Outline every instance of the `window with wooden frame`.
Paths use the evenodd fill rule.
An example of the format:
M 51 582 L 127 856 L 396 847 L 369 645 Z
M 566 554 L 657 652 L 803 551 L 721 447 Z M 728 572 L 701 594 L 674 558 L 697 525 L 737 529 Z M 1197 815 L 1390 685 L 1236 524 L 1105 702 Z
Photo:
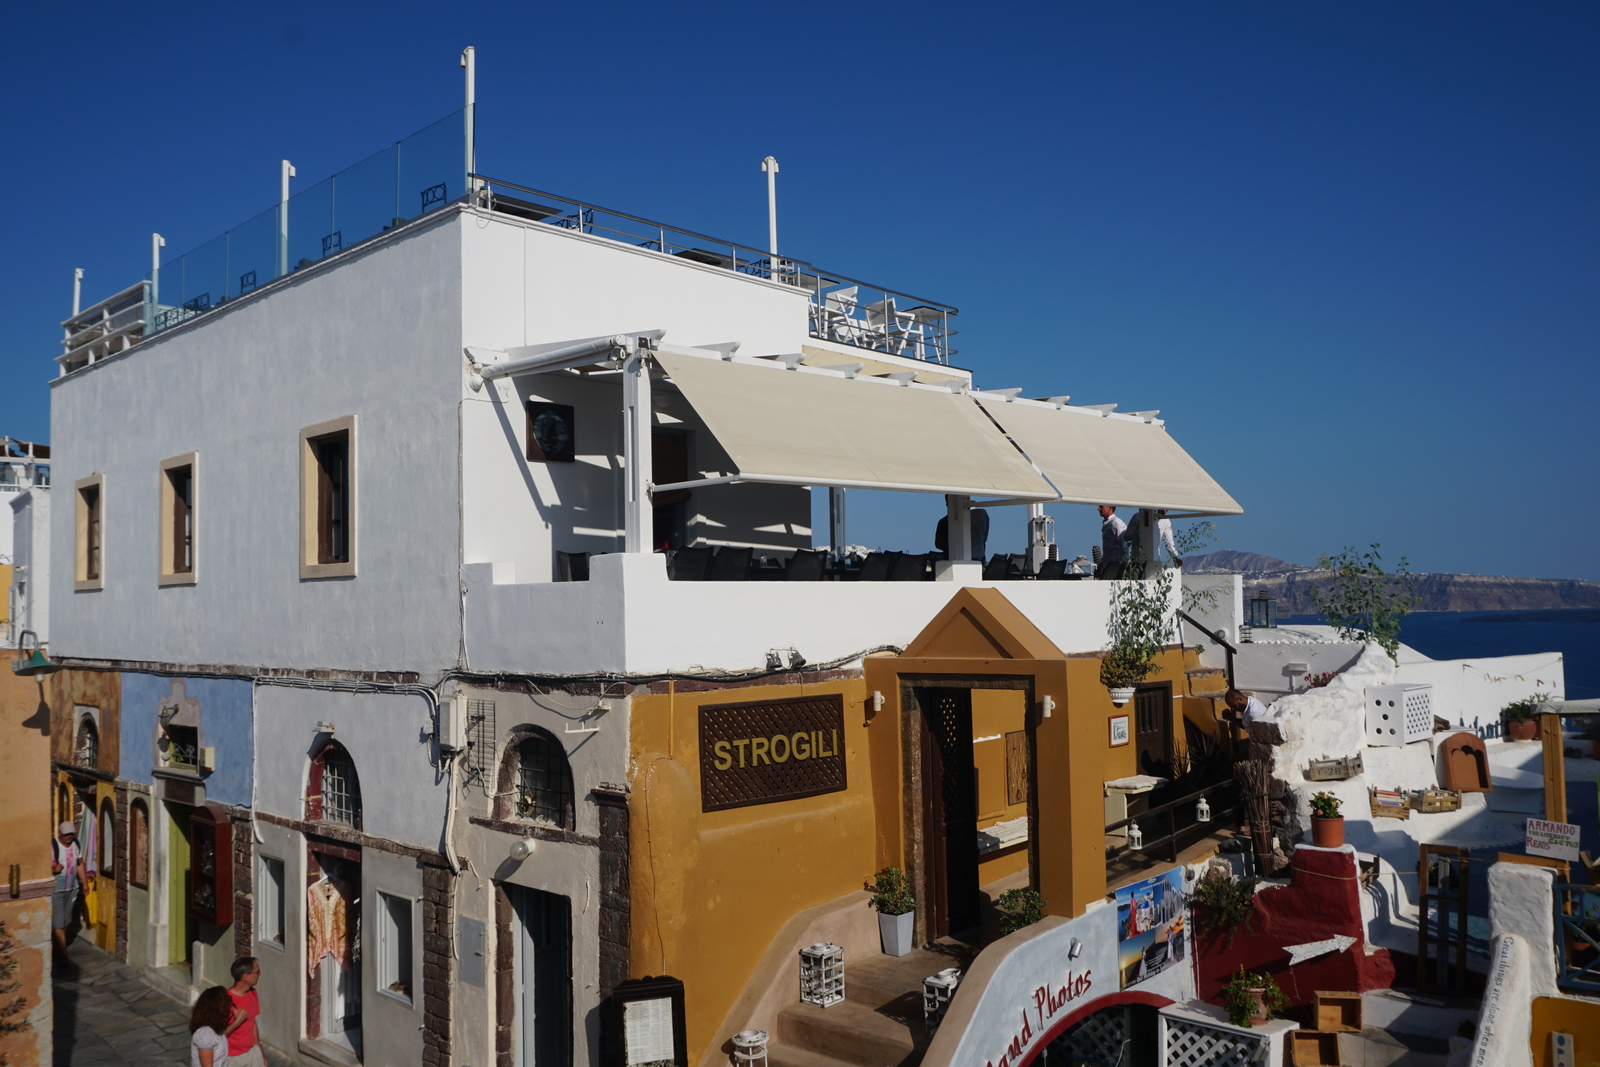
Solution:
M 136 799 L 131 802 L 129 809 L 129 861 L 128 880 L 131 885 L 140 888 L 148 888 L 149 860 L 149 813 L 145 800 Z
M 357 459 L 355 415 L 351 415 L 305 428 L 301 433 L 301 578 L 348 577 L 356 575 Z
M 159 585 L 193 584 L 196 580 L 195 497 L 196 489 L 197 453 L 192 452 L 163 461 L 160 465 L 159 543 L 160 547 Z
M 104 539 L 104 474 L 95 474 L 75 482 L 76 510 L 76 540 L 74 586 L 75 591 L 103 589 Z

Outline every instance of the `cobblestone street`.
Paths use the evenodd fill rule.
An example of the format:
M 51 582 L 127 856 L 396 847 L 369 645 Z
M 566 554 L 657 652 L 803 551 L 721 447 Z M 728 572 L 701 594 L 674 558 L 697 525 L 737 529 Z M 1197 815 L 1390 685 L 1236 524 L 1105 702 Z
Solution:
M 136 971 L 81 937 L 70 946 L 70 965 L 57 960 L 52 981 L 54 1000 L 54 1061 L 57 1067 L 101 1067 L 106 1064 L 133 1067 L 161 1067 L 188 1063 L 188 1008 L 159 994 L 143 982 Z

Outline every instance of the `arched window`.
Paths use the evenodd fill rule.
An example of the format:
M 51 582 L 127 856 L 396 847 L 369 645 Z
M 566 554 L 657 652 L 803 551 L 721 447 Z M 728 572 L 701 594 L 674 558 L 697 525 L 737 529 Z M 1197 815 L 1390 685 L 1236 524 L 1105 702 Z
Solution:
M 92 716 L 84 715 L 80 719 L 76 735 L 73 760 L 76 765 L 93 769 L 97 766 L 98 752 L 98 732 Z
M 115 827 L 114 804 L 109 796 L 102 801 L 100 809 L 100 831 L 98 837 L 98 845 L 100 852 L 99 863 L 100 873 L 112 877 L 115 872 Z
M 130 804 L 129 819 L 129 865 L 128 880 L 131 885 L 140 888 L 148 888 L 149 854 L 149 817 L 148 808 L 144 800 L 136 799 Z
M 337 742 L 329 742 L 312 761 L 307 790 L 307 820 L 312 821 L 325 821 L 359 830 L 362 826 L 360 786 L 355 767 L 346 750 Z
M 574 788 L 570 768 L 564 748 L 554 737 L 537 728 L 525 727 L 514 732 L 507 744 L 501 770 L 499 817 L 526 820 L 561 829 L 571 829 L 574 824 Z

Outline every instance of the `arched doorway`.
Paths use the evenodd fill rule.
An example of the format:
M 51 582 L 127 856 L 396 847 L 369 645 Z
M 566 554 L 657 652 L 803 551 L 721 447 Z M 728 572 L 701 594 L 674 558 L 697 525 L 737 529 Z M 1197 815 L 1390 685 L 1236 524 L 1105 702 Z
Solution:
M 1159 1045 L 1160 1027 L 1158 1007 L 1140 998 L 1112 1004 L 1067 1021 L 1065 1026 L 1049 1041 L 1043 1045 L 1031 1063 L 1034 1067 L 1156 1067 L 1161 1062 Z

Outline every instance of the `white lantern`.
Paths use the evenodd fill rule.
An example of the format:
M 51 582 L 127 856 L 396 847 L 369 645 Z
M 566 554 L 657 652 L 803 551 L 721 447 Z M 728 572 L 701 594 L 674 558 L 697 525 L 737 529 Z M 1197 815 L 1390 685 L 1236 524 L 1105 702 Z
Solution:
M 1207 822 L 1211 821 L 1212 813 L 1209 805 L 1204 795 L 1202 795 L 1197 804 L 1195 814 L 1197 822 Z
M 734 1046 L 733 1061 L 735 1067 L 768 1067 L 767 1047 L 770 1037 L 767 1031 L 756 1029 L 745 1029 L 735 1034 L 731 1040 Z
M 826 942 L 820 942 L 801 950 L 800 986 L 802 1002 L 814 1004 L 825 1008 L 845 1000 L 844 983 L 843 950 L 839 945 Z
M 923 1005 L 926 1036 L 931 1037 L 935 1034 L 945 1015 L 962 978 L 962 972 L 957 968 L 947 968 L 923 980 Z
M 1128 829 L 1128 846 L 1131 851 L 1138 851 L 1142 850 L 1143 843 L 1142 834 L 1136 821 L 1130 821 Z

